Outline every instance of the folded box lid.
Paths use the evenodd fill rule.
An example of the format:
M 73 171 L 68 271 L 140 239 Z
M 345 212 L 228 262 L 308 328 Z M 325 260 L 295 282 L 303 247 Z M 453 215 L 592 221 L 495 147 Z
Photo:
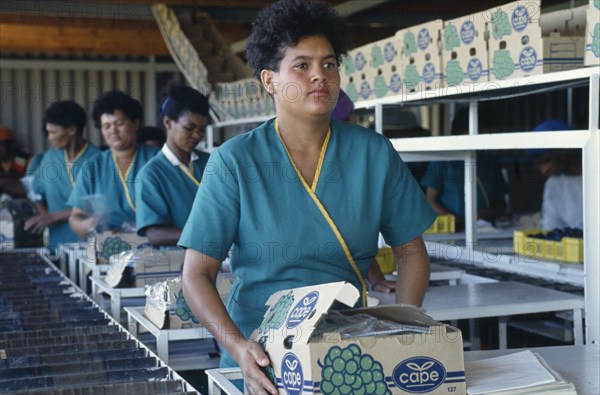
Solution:
M 266 303 L 269 307 L 259 328 L 254 331 L 251 338 L 258 341 L 265 335 L 273 336 L 282 340 L 293 335 L 295 343 L 307 344 L 320 319 L 327 313 L 333 304 L 337 301 L 352 308 L 360 296 L 360 292 L 351 284 L 344 281 L 279 291 L 271 295 Z

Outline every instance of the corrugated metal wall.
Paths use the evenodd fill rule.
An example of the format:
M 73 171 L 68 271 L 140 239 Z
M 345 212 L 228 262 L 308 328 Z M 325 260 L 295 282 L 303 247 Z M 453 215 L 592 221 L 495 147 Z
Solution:
M 55 101 L 71 99 L 82 105 L 88 114 L 89 121 L 84 135 L 93 143 L 99 146 L 103 144 L 101 133 L 94 127 L 91 117 L 92 103 L 101 93 L 114 89 L 123 90 L 141 102 L 144 109 L 144 125 L 157 125 L 157 106 L 161 82 L 181 78 L 176 66 L 172 64 L 156 63 L 151 60 L 146 62 L 31 60 L 0 59 L 0 124 L 12 128 L 21 147 L 29 152 L 36 153 L 46 150 L 48 145 L 43 129 L 43 116 L 48 105 Z

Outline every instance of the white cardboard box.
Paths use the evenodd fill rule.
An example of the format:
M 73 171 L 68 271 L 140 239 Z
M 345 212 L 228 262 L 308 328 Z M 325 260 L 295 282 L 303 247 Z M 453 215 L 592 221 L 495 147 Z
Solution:
M 182 329 L 198 327 L 202 326 L 193 314 L 186 302 L 183 294 L 180 275 L 156 284 L 146 289 L 147 298 L 144 310 L 144 315 L 160 329 Z M 217 289 L 223 301 L 225 301 L 228 295 L 235 278 L 231 273 L 219 273 L 217 277 Z
M 404 89 L 407 93 L 427 90 L 438 89 L 442 87 L 443 66 L 441 48 L 441 33 L 443 26 L 443 22 L 440 18 L 433 21 L 403 29 L 396 32 L 396 37 L 402 46 L 401 55 L 401 63 L 402 69 L 401 76 L 404 82 Z
M 394 36 L 374 42 L 375 43 L 369 44 L 370 61 L 366 79 L 371 83 L 374 97 L 379 98 L 401 94 L 402 90 L 402 84 L 400 56 L 402 43 Z
M 311 394 L 316 393 L 391 394 L 426 393 L 431 394 L 466 393 L 462 337 L 458 329 L 439 323 L 414 306 L 398 305 L 345 310 L 345 314 L 352 315 L 365 313 L 377 318 L 409 325 L 421 325 L 429 328 L 429 333 L 407 333 L 399 335 L 367 336 L 344 338 L 336 331 L 326 331 L 321 336 L 313 335 L 319 322 L 336 301 L 352 307 L 359 298 L 359 290 L 344 281 L 277 292 L 270 297 L 266 305 L 270 306 L 260 327 L 253 333 L 252 338 L 264 347 L 272 362 L 267 373 L 276 384 L 280 394 Z
M 530 76 L 543 73 L 543 44 L 540 23 L 540 0 L 515 1 L 483 12 L 487 23 L 487 29 L 489 37 L 488 43 L 489 65 L 490 70 L 489 77 L 490 81 Z
M 540 25 L 542 30 L 543 40 L 543 52 L 544 64 L 543 71 L 546 73 L 580 68 L 584 66 L 585 41 L 585 32 L 586 14 L 588 5 L 572 9 L 565 9 L 542 14 L 540 18 Z
M 585 55 L 584 64 L 587 66 L 600 66 L 600 1 L 596 0 L 589 0 L 589 5 L 587 11 L 585 42 Z
M 443 53 L 442 57 L 444 62 L 443 75 L 444 86 L 458 86 L 466 83 L 475 83 L 488 81 L 489 71 L 486 36 L 486 23 L 482 12 L 455 19 L 444 21 L 444 27 L 442 33 Z

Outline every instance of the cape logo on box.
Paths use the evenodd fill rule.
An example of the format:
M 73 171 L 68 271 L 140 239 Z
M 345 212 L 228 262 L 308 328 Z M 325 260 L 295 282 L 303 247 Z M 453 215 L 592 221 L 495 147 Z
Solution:
M 519 59 L 519 63 L 520 67 L 523 71 L 528 72 L 534 69 L 537 63 L 537 53 L 533 47 L 528 46 L 523 49 L 520 54 Z
M 289 330 L 297 326 L 305 320 L 310 314 L 314 309 L 316 305 L 319 298 L 319 293 L 316 291 L 312 291 L 302 298 L 300 300 L 293 308 L 288 318 L 287 325 L 286 325 Z
M 402 87 L 402 81 L 400 76 L 396 73 L 394 73 L 391 77 L 389 86 L 391 90 L 395 93 L 401 92 L 400 91 Z
M 396 50 L 393 44 L 389 42 L 385 44 L 384 49 L 384 57 L 385 61 L 389 63 L 393 61 L 393 60 L 396 55 Z
M 289 395 L 298 395 L 302 393 L 304 380 L 301 364 L 295 355 L 291 353 L 287 353 L 283 358 L 281 366 L 282 381 L 284 388 Z
M 358 52 L 355 57 L 355 65 L 357 70 L 360 71 L 363 69 L 366 64 L 366 60 L 364 55 L 362 52 Z
M 446 375 L 446 371 L 443 365 L 438 361 L 432 358 L 421 356 L 407 359 L 399 363 L 395 368 L 393 372 L 392 378 L 395 384 L 404 391 L 412 393 L 424 393 L 429 392 L 440 386 L 445 381 Z
M 434 81 L 436 75 L 436 71 L 435 66 L 431 63 L 426 63 L 423 68 L 422 75 L 423 80 L 427 83 L 430 83 Z
M 460 33 L 461 39 L 461 41 L 465 44 L 469 44 L 474 41 L 475 35 L 475 27 L 472 21 L 468 20 L 462 24 Z
M 474 58 L 469 61 L 467 68 L 467 73 L 471 81 L 478 81 L 480 78 L 482 74 L 482 65 L 481 61 L 477 58 Z
M 529 22 L 529 14 L 527 10 L 524 6 L 520 5 L 515 8 L 513 12 L 511 20 L 512 26 L 515 31 L 520 32 L 524 30 L 527 26 Z
M 417 41 L 418 47 L 422 50 L 426 50 L 428 47 L 430 40 L 430 35 L 428 29 L 424 28 L 423 28 L 419 31 Z

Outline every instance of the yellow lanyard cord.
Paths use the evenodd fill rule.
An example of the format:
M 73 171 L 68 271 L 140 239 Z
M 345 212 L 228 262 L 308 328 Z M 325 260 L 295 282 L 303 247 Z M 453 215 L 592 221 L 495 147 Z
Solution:
M 326 150 L 330 138 L 331 130 L 329 129 L 321 151 L 319 161 L 313 182 L 313 188 L 310 188 L 309 186 L 302 176 L 300 171 L 294 162 L 290 153 L 282 138 L 279 128 L 277 118 L 275 121 L 275 128 L 278 136 L 299 178 L 309 195 L 313 200 L 330 226 L 343 249 L 346 256 L 352 268 L 360 281 L 362 289 L 361 293 L 363 306 L 367 306 L 366 294 L 367 290 L 365 281 L 361 273 L 349 250 L 349 249 L 337 227 L 321 202 L 316 195 L 315 192 L 318 177 Z
M 113 153 L 113 160 L 118 174 L 126 195 L 127 200 L 129 205 L 133 212 L 136 212 L 136 209 L 130 195 L 126 180 L 132 168 L 135 161 L 135 153 L 134 158 L 129 165 L 124 176 L 122 173 L 118 164 L 115 151 Z
M 487 208 L 491 207 L 489 197 L 485 188 L 481 180 L 477 176 L 477 182 L 479 187 L 481 191 Z
M 200 182 L 195 178 L 194 174 L 194 170 L 193 161 L 190 161 L 190 165 L 189 169 L 184 166 L 181 164 L 179 164 L 179 168 L 193 181 L 196 186 L 200 186 Z
M 72 161 L 69 161 L 68 157 L 67 150 L 65 147 L 64 152 L 65 165 L 70 182 L 73 187 L 75 186 L 75 179 L 73 174 L 72 167 L 80 157 L 86 150 L 89 145 L 87 141 L 84 145 L 76 155 Z

